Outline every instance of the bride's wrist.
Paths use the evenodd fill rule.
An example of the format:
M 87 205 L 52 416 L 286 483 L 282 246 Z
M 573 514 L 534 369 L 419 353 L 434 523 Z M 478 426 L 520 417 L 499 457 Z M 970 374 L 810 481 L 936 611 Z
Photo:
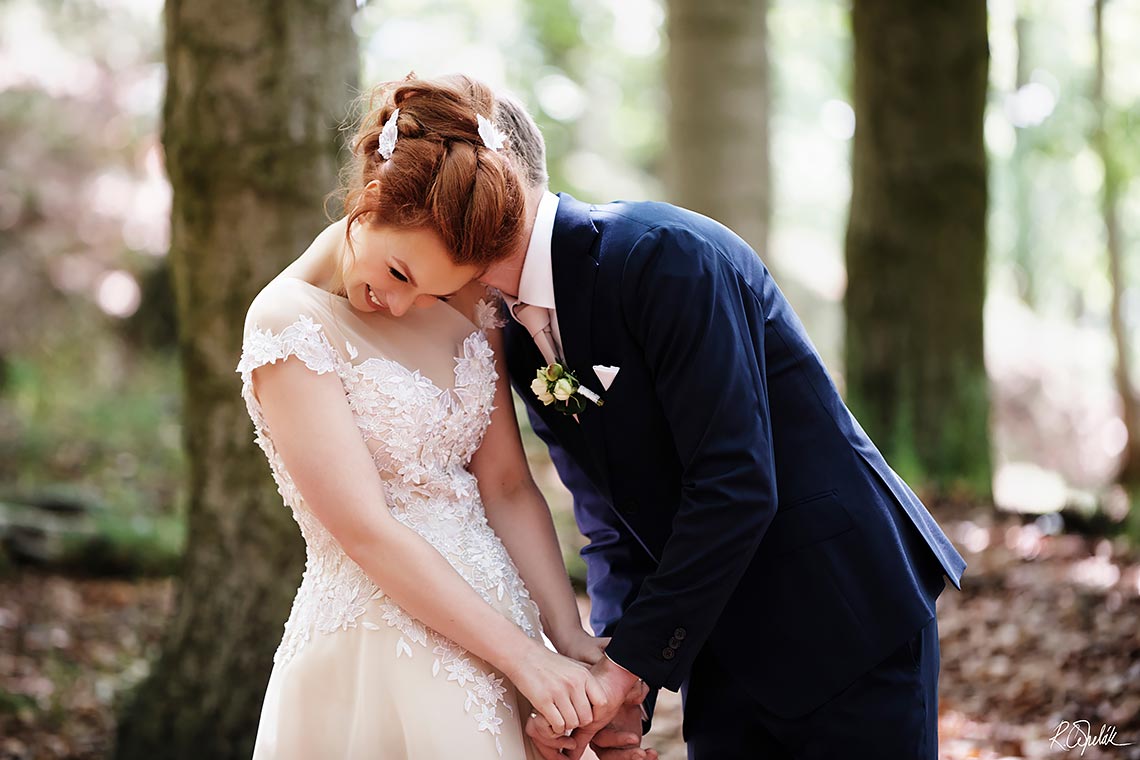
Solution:
M 541 639 L 531 638 L 520 629 L 512 624 L 511 629 L 505 636 L 501 632 L 487 640 L 488 647 L 486 653 L 482 655 L 489 664 L 510 680 L 514 681 L 521 670 L 526 667 L 523 663 L 533 654 L 535 649 L 546 649 Z
M 534 661 L 532 658 L 541 657 L 549 651 L 543 642 L 539 639 L 533 639 L 524 636 L 525 642 L 518 646 L 513 645 L 502 655 L 499 670 L 511 681 L 516 683 L 520 681 L 522 672 L 528 670 Z
M 548 637 L 558 652 L 563 654 L 581 647 L 592 637 L 578 622 L 549 632 Z

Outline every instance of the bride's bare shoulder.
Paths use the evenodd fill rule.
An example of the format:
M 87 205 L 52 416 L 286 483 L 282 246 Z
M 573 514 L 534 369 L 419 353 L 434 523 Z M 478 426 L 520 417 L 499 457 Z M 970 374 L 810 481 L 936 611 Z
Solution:
M 323 282 L 330 278 L 345 242 L 346 219 L 342 218 L 329 224 L 316 236 L 303 253 L 286 267 L 280 274 L 289 277 L 296 277 L 314 283 Z

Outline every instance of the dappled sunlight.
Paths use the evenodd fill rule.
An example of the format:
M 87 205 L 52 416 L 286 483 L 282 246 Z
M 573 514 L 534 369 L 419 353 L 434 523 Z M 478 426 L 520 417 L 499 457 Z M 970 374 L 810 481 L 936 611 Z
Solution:
M 1013 462 L 999 465 L 994 473 L 993 494 L 995 503 L 1005 509 L 1020 512 L 1057 512 L 1067 504 L 1068 491 L 1064 479 L 1057 473 L 1027 462 Z
M 1087 488 L 1104 483 L 1114 470 L 1119 424 L 1118 404 L 1112 384 L 1112 344 L 1103 329 L 1037 314 L 1017 300 L 1000 293 L 992 293 L 986 302 L 986 367 L 993 384 L 993 421 L 995 444 L 1000 457 L 995 482 L 995 499 L 1012 507 L 1042 499 L 1038 512 L 1058 508 L 1068 497 L 1068 483 Z
M 141 293 L 138 283 L 130 273 L 122 270 L 116 270 L 104 274 L 101 278 L 97 287 L 96 296 L 97 303 L 104 312 L 110 315 L 121 318 L 130 316 L 137 310 L 141 299 Z
M 831 137 L 840 140 L 849 140 L 854 136 L 856 124 L 854 111 L 850 104 L 842 100 L 832 99 L 825 102 L 821 109 L 821 124 L 824 132 Z
M 1040 81 L 1031 81 L 1021 87 L 1015 92 L 1007 96 L 1005 103 L 1006 116 L 1014 127 L 1023 128 L 1035 126 L 1042 123 L 1053 111 L 1056 105 L 1057 97 L 1049 86 Z M 1037 76 L 1048 73 L 1035 71 L 1033 76 Z
M 985 551 L 990 543 L 990 530 L 967 520 L 958 524 L 956 534 L 951 537 L 953 541 L 967 552 L 971 554 L 976 554 Z
M 1086 587 L 1102 589 L 1113 587 L 1120 580 L 1121 574 L 1120 568 L 1103 556 L 1094 556 L 1075 564 L 1070 575 L 1074 582 Z
M 0 756 L 91 759 L 105 756 L 115 731 L 115 710 L 152 668 L 176 599 L 170 577 L 181 565 L 191 499 L 209 499 L 186 485 L 211 463 L 188 465 L 184 445 L 220 447 L 218 429 L 195 428 L 207 415 L 185 421 L 178 320 L 186 317 L 185 276 L 175 290 L 169 269 L 173 196 L 161 138 L 166 79 L 162 0 L 8 0 L 0 4 L 0 460 Z M 908 244 L 938 278 L 972 272 L 975 291 L 985 271 L 983 333 L 988 417 L 993 504 L 954 491 L 936 496 L 890 451 L 887 458 L 915 488 L 968 564 L 960 592 L 949 587 L 937 600 L 941 650 L 940 760 L 1140 759 L 1140 558 L 1135 541 L 1136 494 L 1112 483 L 1129 442 L 1117 381 L 1103 202 L 1106 181 L 1117 179 L 1123 260 L 1121 317 L 1135 385 L 1140 367 L 1140 144 L 1135 139 L 1140 91 L 1140 3 L 1107 2 L 1105 93 L 1094 95 L 1093 2 L 988 0 L 989 82 L 979 128 L 986 150 L 985 201 L 986 258 L 939 257 L 929 234 Z M 845 296 L 860 291 L 871 304 L 891 300 L 884 290 L 907 286 L 887 274 L 849 282 L 847 237 L 857 136 L 876 120 L 855 100 L 851 2 L 769 0 L 767 18 L 770 104 L 730 77 L 705 76 L 698 96 L 671 103 L 667 0 L 367 0 L 341 31 L 359 47 L 360 88 L 405 76 L 462 71 L 514 92 L 534 114 L 548 143 L 551 187 L 590 202 L 670 198 L 669 160 L 726 144 L 757 145 L 750 130 L 767 120 L 771 224 L 758 248 L 842 392 L 848 385 Z M 519 405 L 528 463 L 551 508 L 567 570 L 579 591 L 586 586 L 572 499 Z M 282 154 L 312 149 L 282 127 L 255 136 L 245 197 L 284 177 Z M 663 692 L 648 743 L 666 760 L 684 760 L 680 696 Z M 1128 748 L 1059 748 L 1051 736 L 1080 721 L 1117 727 Z M 16 509 L 83 524 L 67 541 L 16 526 Z M 928 219 L 903 220 L 886 193 L 871 202 L 887 212 L 873 238 L 886 251 L 911 220 L 921 233 Z M 859 168 L 902 165 L 920 138 L 913 125 Z M 242 325 L 209 317 L 220 338 L 197 361 L 225 360 Z M 916 162 L 937 176 L 959 177 L 964 158 L 931 150 Z M 699 128 L 684 144 L 669 138 L 669 108 L 687 109 Z M 721 160 L 717 170 L 734 193 L 755 190 L 761 170 L 734 171 Z M 938 374 L 957 359 L 954 350 L 933 350 L 918 373 Z M 740 112 L 710 120 L 718 95 L 744 92 Z M 289 239 L 283 226 L 232 230 L 237 239 Z M 1099 156 L 1092 133 L 1103 108 L 1113 162 Z M 231 271 L 224 287 L 265 275 L 261 260 Z M 230 229 L 194 237 L 181 217 L 180 240 L 216 241 Z M 916 111 L 939 101 L 934 90 L 911 92 Z M 932 185 L 920 208 L 936 207 L 947 191 Z M 872 347 L 890 329 L 851 332 Z M 242 484 L 240 508 L 252 514 L 253 486 Z M 218 251 L 201 249 L 182 261 L 207 264 Z M 302 254 L 303 247 L 268 252 L 283 262 Z M 213 144 L 202 163 L 229 159 Z M 744 218 L 764 201 L 759 194 L 742 205 Z M 295 114 L 309 96 L 289 90 Z M 932 438 L 957 436 L 949 423 Z M 202 204 L 187 215 L 218 213 Z M 313 234 L 327 223 L 316 210 Z

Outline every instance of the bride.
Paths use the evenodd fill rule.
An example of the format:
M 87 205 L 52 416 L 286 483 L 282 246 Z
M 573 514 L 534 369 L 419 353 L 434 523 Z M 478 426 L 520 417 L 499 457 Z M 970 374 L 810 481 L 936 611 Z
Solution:
M 560 553 L 549 511 L 527 468 L 505 371 L 497 365 L 502 324 L 497 299 L 471 280 L 518 245 L 523 229 L 523 188 L 490 121 L 495 96 L 480 82 L 459 76 L 385 84 L 374 91 L 355 137 L 343 219 L 331 225 L 257 296 L 248 310 L 240 364 L 242 393 L 276 483 L 307 544 L 307 564 L 274 663 L 262 710 L 254 758 L 536 758 L 538 753 L 521 728 L 533 709 L 561 733 L 591 723 L 593 710 L 617 700 L 589 672 L 607 644 L 584 631 Z M 544 631 L 561 655 L 543 645 Z

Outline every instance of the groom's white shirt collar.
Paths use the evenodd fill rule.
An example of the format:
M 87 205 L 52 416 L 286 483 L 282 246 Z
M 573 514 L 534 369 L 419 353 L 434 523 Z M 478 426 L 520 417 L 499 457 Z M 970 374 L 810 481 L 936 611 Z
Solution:
M 562 344 L 554 291 L 552 263 L 552 243 L 553 231 L 559 199 L 555 194 L 545 191 L 540 201 L 520 276 L 517 300 L 521 302 L 550 310 L 552 334 L 557 353 L 562 356 Z M 593 369 L 604 390 L 608 391 L 620 368 L 615 366 L 594 365 Z
M 552 237 L 559 197 L 548 190 L 543 195 L 538 206 L 534 224 L 523 264 L 518 290 L 518 300 L 525 303 L 554 310 L 556 306 L 554 291 L 552 264 Z

